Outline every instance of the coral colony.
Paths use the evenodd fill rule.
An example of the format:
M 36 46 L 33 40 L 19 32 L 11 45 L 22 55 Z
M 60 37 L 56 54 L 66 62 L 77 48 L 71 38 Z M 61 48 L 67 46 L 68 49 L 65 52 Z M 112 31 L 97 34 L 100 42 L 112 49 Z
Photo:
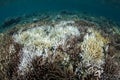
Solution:
M 51 48 L 54 48 L 53 52 L 52 50 L 53 55 L 52 53 L 53 57 L 56 53 L 55 53 L 57 48 L 61 45 L 61 46 L 65 45 L 66 40 L 70 38 L 72 36 L 79 36 L 80 34 L 79 30 L 76 27 L 67 25 L 69 23 L 74 23 L 74 21 L 63 21 L 58 24 L 57 23 L 54 27 L 47 25 L 49 26 L 40 26 L 26 30 L 27 31 L 21 31 L 17 33 L 19 34 L 14 34 L 13 37 L 14 41 L 18 43 L 23 44 L 24 46 L 21 52 L 19 53 L 23 55 L 22 56 L 20 62 L 19 69 L 23 71 L 25 67 L 26 68 L 27 68 L 27 64 L 31 65 L 30 64 L 30 63 L 35 56 L 42 56 L 43 58 L 47 58 L 49 54 L 49 52 Z
M 39 17 L 37 16 L 38 17 L 37 21 L 29 21 L 25 23 L 18 23 L 12 26 L 15 26 L 10 29 L 11 30 L 4 31 L 4 32 L 0 34 L 0 79 L 3 80 L 113 80 L 113 76 L 115 80 L 117 80 L 120 76 L 119 61 L 120 45 L 120 30 L 117 26 L 113 26 L 114 24 L 109 25 L 110 29 L 106 27 L 106 23 L 101 21 L 93 20 L 87 16 L 90 19 L 86 20 L 78 15 L 70 15 L 68 16 L 63 14 L 58 16 L 58 15 L 54 17 L 52 16 L 44 18 L 39 20 Z M 107 24 L 110 21 L 106 20 Z M 116 78 L 115 75 L 119 75 Z M 28 20 L 27 18 L 26 21 Z

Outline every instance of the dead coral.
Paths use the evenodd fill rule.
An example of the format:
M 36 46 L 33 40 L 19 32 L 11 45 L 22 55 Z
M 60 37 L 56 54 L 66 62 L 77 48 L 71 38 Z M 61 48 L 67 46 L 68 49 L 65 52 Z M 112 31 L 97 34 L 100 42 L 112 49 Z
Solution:
M 26 75 L 17 76 L 15 77 L 14 75 L 13 80 L 19 79 L 22 80 L 26 79 L 24 80 L 34 80 L 32 79 L 36 80 L 38 79 L 41 80 L 69 80 L 70 78 L 70 80 L 74 77 L 71 76 L 73 75 L 66 71 L 68 69 L 62 66 L 58 63 L 48 63 L 47 61 L 43 64 L 41 66 L 42 60 L 42 58 L 38 57 L 36 57 L 32 62 L 33 68 L 34 69 L 30 70 L 31 71 L 25 74 Z
M 86 20 L 79 20 L 75 21 L 76 25 L 81 26 L 87 26 L 91 27 L 96 26 L 96 24 L 88 21 Z
M 38 26 L 37 26 L 33 28 L 28 29 L 24 31 L 23 30 L 19 30 L 17 34 L 14 34 L 13 37 L 14 41 L 22 45 L 24 45 L 24 49 L 23 47 L 20 53 L 21 55 L 22 53 L 22 56 L 20 62 L 21 62 L 19 66 L 20 72 L 22 69 L 23 73 L 25 68 L 26 69 L 28 64 L 29 66 L 30 64 L 30 63 L 34 57 L 35 56 L 43 56 L 43 58 L 49 57 L 48 56 L 48 51 L 52 48 L 54 48 L 54 51 L 51 52 L 53 52 L 54 57 L 57 55 L 55 55 L 54 54 L 56 54 L 56 49 L 60 44 L 63 48 L 64 46 L 64 45 L 67 39 L 68 39 L 72 36 L 79 36 L 80 34 L 80 33 L 77 27 L 73 25 L 74 26 L 68 26 L 74 24 L 74 21 L 61 21 L 53 26 L 46 25 Z M 69 56 L 68 55 L 64 53 L 63 55 L 64 57 L 64 61 L 68 61 Z M 54 60 L 54 58 L 52 59 Z
M 0 41 L 1 39 L 0 44 L 1 48 L 0 49 L 0 78 L 5 80 L 9 80 L 13 73 L 14 72 L 16 71 L 17 63 L 19 63 L 18 58 L 19 60 L 18 53 L 21 47 L 20 48 L 19 44 L 14 43 L 11 36 L 4 34 L 3 33 L 1 37 L 0 35 Z M 11 45 L 14 46 L 12 49 Z M 11 50 L 10 48 L 11 46 Z
M 120 63 L 116 61 L 116 59 L 111 57 L 111 56 L 108 55 L 106 58 L 105 63 L 106 61 L 104 68 L 104 73 L 102 75 L 101 79 L 104 80 L 119 80 L 120 78 L 119 74 L 120 76 Z
M 53 80 L 100 80 L 98 79 L 106 80 L 119 79 L 120 69 L 120 57 L 119 52 L 120 54 L 120 49 L 119 42 L 120 44 L 119 32 L 116 28 L 109 29 L 113 26 L 111 24 L 107 22 L 103 23 L 104 21 L 99 22 L 95 20 L 95 17 L 92 18 L 96 21 L 92 22 L 91 22 L 84 20 L 79 19 L 79 16 L 75 15 L 68 18 L 66 14 L 66 16 L 57 15 L 58 19 L 50 19 L 54 17 L 52 16 L 42 16 L 45 18 L 40 20 L 33 22 L 28 23 L 18 24 L 12 29 L 8 31 L 6 35 L 1 34 L 0 37 L 0 46 L 2 46 L 0 49 L 0 79 L 9 80 L 17 80 L 15 79 L 22 80 Z M 20 74 L 19 69 L 20 62 L 24 61 L 26 60 L 27 61 L 21 65 L 26 65 L 26 62 L 27 62 L 31 63 L 29 67 L 25 70 L 24 75 Z M 77 28 L 80 33 L 80 35 L 71 35 L 71 34 L 66 37 L 65 36 L 67 31 L 71 33 L 73 29 L 74 29 Z M 41 34 L 38 29 L 40 29 L 37 27 L 42 27 L 45 34 L 50 36 L 45 40 L 41 40 L 40 42 L 40 38 L 45 39 L 46 35 L 40 36 L 35 36 Z M 12 40 L 11 36 L 13 36 L 14 34 L 14 40 L 19 38 L 18 42 L 16 43 Z M 63 33 L 62 37 L 59 37 L 59 39 L 55 36 L 61 36 L 60 32 L 64 32 Z M 55 39 L 58 39 L 58 42 L 54 43 Z M 64 28 L 67 26 L 69 27 L 70 30 Z M 60 26 L 64 27 L 59 31 L 60 27 Z M 27 54 L 31 54 L 29 59 Z M 19 41 L 24 47 L 20 46 Z M 66 24 L 66 20 L 70 20 L 72 21 L 68 21 Z M 102 26 L 100 26 L 95 22 L 97 22 Z M 25 45 L 29 43 L 32 45 Z M 61 39 L 61 38 L 66 40 L 59 40 L 60 39 Z M 59 28 L 59 29 L 55 30 L 53 30 L 57 28 Z M 54 44 L 58 44 L 59 45 L 55 45 L 54 47 Z M 74 26 L 71 28 L 69 26 Z M 73 31 L 73 33 L 75 33 L 76 34 L 77 33 Z M 48 41 L 51 39 L 50 43 Z M 23 56 L 25 58 L 22 60 Z M 48 30 L 52 30 L 51 32 Z M 59 42 L 60 41 L 60 44 L 57 43 Z M 51 43 L 53 43 L 53 44 L 52 46 Z M 23 68 L 20 69 L 23 70 Z M 27 40 L 29 39 L 30 41 Z M 39 49 L 40 51 L 37 50 Z
M 104 61 L 105 54 L 104 56 L 104 51 L 103 47 L 105 47 L 109 41 L 109 40 L 103 37 L 102 36 L 101 34 L 93 29 L 88 29 L 88 33 L 85 35 L 84 40 L 82 43 L 81 47 L 82 51 L 83 61 L 84 66 L 86 67 L 93 66 L 91 68 L 97 67 L 99 70 L 99 68 L 102 69 L 101 64 L 102 66 L 105 62 Z M 88 74 L 92 74 L 94 72 L 95 74 L 96 70 L 95 73 L 93 69 L 91 73 L 90 68 L 88 68 L 87 73 Z M 101 71 L 99 75 L 103 72 Z

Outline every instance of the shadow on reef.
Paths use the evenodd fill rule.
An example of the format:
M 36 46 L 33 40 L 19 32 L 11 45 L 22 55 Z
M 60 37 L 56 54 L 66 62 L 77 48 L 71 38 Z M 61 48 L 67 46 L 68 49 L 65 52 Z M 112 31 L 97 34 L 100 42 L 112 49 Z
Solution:
M 4 32 L 4 30 L 7 30 L 13 26 L 19 23 L 22 19 L 22 17 L 17 17 L 15 18 L 11 18 L 4 21 L 4 24 L 3 22 L 1 26 L 0 24 L 0 32 Z

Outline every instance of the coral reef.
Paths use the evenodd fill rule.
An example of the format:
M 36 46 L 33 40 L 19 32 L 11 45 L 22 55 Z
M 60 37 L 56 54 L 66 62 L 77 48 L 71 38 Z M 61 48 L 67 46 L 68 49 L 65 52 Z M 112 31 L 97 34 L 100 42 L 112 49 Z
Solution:
M 81 48 L 83 51 L 82 55 L 83 53 L 82 57 L 83 56 L 85 60 L 84 61 L 85 64 L 87 62 L 89 64 L 93 64 L 95 66 L 101 67 L 99 66 L 104 63 L 104 52 L 103 47 L 105 47 L 105 44 L 106 46 L 109 41 L 106 40 L 108 39 L 106 39 L 100 35 L 100 33 L 95 31 L 92 29 L 88 29 L 88 33 L 84 36 L 84 41 L 82 43 Z M 90 61 L 93 60 L 95 61 Z
M 14 41 L 20 44 L 23 44 L 24 46 L 24 47 L 21 52 L 20 54 L 24 55 L 22 57 L 22 59 L 19 69 L 22 70 L 28 65 L 28 63 L 32 61 L 31 59 L 35 57 L 35 56 L 39 56 L 48 57 L 48 50 L 51 50 L 49 49 L 54 48 L 56 51 L 56 48 L 60 45 L 64 45 L 67 38 L 69 38 L 71 36 L 79 36 L 80 34 L 80 33 L 77 28 L 76 28 L 72 26 L 67 25 L 68 23 L 72 23 L 71 24 L 75 22 L 73 21 L 62 21 L 58 24 L 54 25 L 54 27 L 48 26 L 42 26 L 29 29 L 25 31 L 20 32 L 22 31 L 20 30 L 21 31 L 17 33 L 19 34 L 15 34 L 13 35 Z
M 83 64 L 85 64 L 82 66 L 88 67 L 87 73 L 89 74 L 93 73 L 94 75 L 97 71 L 99 76 L 100 78 L 100 76 L 103 71 L 102 72 L 103 68 L 101 66 L 105 63 L 104 58 L 105 55 L 104 48 L 109 47 L 105 45 L 107 45 L 109 41 L 103 37 L 102 36 L 99 32 L 96 31 L 91 28 L 89 28 L 85 36 L 84 37 L 84 41 L 82 43 L 81 47 L 83 60 Z M 105 50 L 108 51 L 108 49 Z
M 7 80 L 11 78 L 13 74 L 14 70 L 15 72 L 17 68 L 16 67 L 19 62 L 19 54 L 18 54 L 21 48 L 21 46 L 19 44 L 15 43 L 14 42 L 12 38 L 13 37 L 6 34 L 0 34 L 0 47 L 1 45 L 0 50 L 0 79 L 3 80 Z
M 13 21 L 13 27 L 9 30 L 3 32 L 5 33 L 0 33 L 0 47 L 1 45 L 0 52 L 0 79 L 3 80 L 58 80 L 116 80 L 120 78 L 120 64 L 119 59 L 120 61 L 120 54 L 119 56 L 120 50 L 120 36 L 119 32 L 120 30 L 118 26 L 117 25 L 110 22 L 106 19 L 105 18 L 101 18 L 91 17 L 83 15 L 75 14 L 63 11 L 59 14 L 55 15 L 47 15 L 45 14 L 40 16 L 36 15 L 33 15 L 32 18 L 30 16 L 26 16 L 23 18 L 24 20 L 17 23 Z M 6 26 L 11 25 L 11 22 L 6 25 Z

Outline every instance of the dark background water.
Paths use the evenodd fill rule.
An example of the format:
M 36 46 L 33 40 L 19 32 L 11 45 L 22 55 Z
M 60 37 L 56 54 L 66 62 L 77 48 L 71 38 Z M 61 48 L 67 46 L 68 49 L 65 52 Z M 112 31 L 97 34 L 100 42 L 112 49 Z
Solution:
M 2 23 L 5 19 L 9 17 L 20 16 L 26 14 L 30 14 L 34 12 L 47 12 L 51 11 L 52 12 L 56 12 L 62 10 L 75 11 L 83 12 L 97 16 L 103 16 L 111 19 L 119 23 L 120 21 L 120 0 L 0 0 L 0 23 Z

